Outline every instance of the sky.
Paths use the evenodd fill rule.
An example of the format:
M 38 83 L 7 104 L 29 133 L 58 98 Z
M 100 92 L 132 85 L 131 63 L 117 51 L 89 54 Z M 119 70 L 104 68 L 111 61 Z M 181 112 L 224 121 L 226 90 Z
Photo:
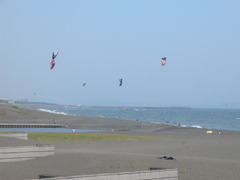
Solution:
M 48 102 L 66 105 L 93 105 L 116 106 L 178 106 L 201 107 L 240 107 L 240 85 L 239 81 L 240 69 L 239 49 L 240 45 L 240 0 L 203 0 L 199 1 L 185 0 L 53 0 L 0 0 L 0 21 L 1 25 L 0 32 L 0 80 L 1 84 L 0 97 L 15 100 L 24 100 L 40 102 Z M 59 50 L 54 70 L 50 70 L 51 55 L 54 50 Z M 161 58 L 167 56 L 167 62 L 165 66 L 161 66 Z M 123 78 L 123 85 L 119 87 L 119 78 Z

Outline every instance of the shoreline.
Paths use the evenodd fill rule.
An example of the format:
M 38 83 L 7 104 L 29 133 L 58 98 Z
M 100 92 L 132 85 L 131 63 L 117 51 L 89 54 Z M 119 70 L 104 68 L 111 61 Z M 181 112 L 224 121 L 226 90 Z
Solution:
M 167 122 L 169 121 L 164 122 L 152 121 L 147 121 L 135 119 L 130 119 L 119 117 L 113 117 L 97 116 L 93 116 L 75 115 L 71 115 L 66 113 L 62 111 L 60 112 L 58 112 L 54 109 L 64 109 L 67 107 L 74 107 L 78 108 L 79 106 L 75 105 L 63 106 L 65 105 L 56 105 L 34 104 L 19 104 L 20 106 L 21 107 L 34 110 L 56 114 L 60 114 L 70 116 L 82 117 L 97 118 L 109 118 L 122 120 L 133 121 L 141 122 L 146 123 L 151 123 L 163 125 L 172 126 L 178 127 L 177 126 L 185 128 L 194 128 L 214 130 L 225 131 L 239 131 L 240 133 L 240 129 L 234 129 L 220 128 L 212 127 L 214 128 L 209 127 L 205 127 L 196 123 L 195 125 L 185 125 L 184 123 L 176 122 Z M 120 106 L 80 106 L 80 107 L 99 108 L 124 108 L 125 111 L 127 107 L 127 110 L 138 108 L 151 108 L 172 109 L 207 109 L 205 108 L 200 108 L 180 107 L 154 107 L 134 106 L 130 107 Z M 220 108 L 209 108 L 212 109 L 222 109 Z M 233 109 L 231 110 L 235 110 L 237 109 Z

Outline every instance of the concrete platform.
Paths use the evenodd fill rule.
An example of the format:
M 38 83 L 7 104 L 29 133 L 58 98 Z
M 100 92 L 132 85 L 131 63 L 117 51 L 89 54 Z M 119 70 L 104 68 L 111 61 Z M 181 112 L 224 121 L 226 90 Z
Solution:
M 55 153 L 55 149 L 54 146 L 48 145 L 37 145 L 35 146 L 25 146 L 7 147 L 0 147 L 0 162 L 11 162 L 22 161 L 31 159 L 39 157 L 43 157 L 52 155 Z
M 166 169 L 162 170 L 152 170 L 144 171 L 130 172 L 114 173 L 104 174 L 88 175 L 72 176 L 64 177 L 44 178 L 46 180 L 178 180 L 178 170 L 176 169 Z

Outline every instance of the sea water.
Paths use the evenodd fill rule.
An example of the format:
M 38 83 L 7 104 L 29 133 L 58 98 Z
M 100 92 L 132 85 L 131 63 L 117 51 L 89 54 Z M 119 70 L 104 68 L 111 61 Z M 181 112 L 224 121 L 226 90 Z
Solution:
M 122 119 L 138 121 L 158 123 L 168 124 L 185 127 L 189 127 L 206 128 L 212 129 L 235 130 L 240 131 L 240 109 L 212 109 L 190 108 L 168 108 L 146 107 L 99 107 L 77 106 L 64 106 L 64 108 L 46 109 L 41 109 L 42 111 L 46 111 L 60 114 L 64 114 L 80 116 L 103 117 L 117 118 Z

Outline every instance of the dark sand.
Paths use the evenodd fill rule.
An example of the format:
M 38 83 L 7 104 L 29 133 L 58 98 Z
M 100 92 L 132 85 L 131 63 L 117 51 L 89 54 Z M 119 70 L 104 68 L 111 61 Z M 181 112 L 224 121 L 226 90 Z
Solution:
M 148 123 L 139 122 L 108 118 L 98 118 L 82 117 L 58 115 L 21 108 L 15 108 L 8 105 L 0 104 L 0 123 L 51 123 L 55 120 L 59 123 L 68 123 L 68 127 L 86 129 L 98 129 L 109 130 L 105 133 L 159 137 L 164 139 L 159 140 L 125 141 L 98 141 L 69 143 L 63 142 L 43 142 L 20 140 L 4 137 L 0 137 L 0 146 L 18 146 L 42 144 L 51 144 L 55 146 L 55 155 L 19 162 L 0 163 L 0 179 L 7 180 L 17 180 L 37 178 L 39 174 L 62 175 L 62 176 L 79 175 L 103 173 L 122 172 L 146 170 L 150 167 L 167 168 L 178 168 L 180 180 L 240 180 L 240 132 L 233 131 L 213 130 L 213 134 L 206 134 L 207 129 L 185 128 Z M 163 156 L 172 156 L 177 160 L 168 160 L 158 159 Z

